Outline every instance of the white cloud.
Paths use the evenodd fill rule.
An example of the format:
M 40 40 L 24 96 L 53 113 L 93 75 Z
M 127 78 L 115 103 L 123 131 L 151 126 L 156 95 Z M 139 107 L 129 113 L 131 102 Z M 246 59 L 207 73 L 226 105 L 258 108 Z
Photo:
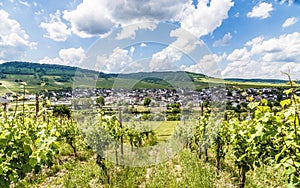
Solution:
M 241 49 L 237 49 L 227 56 L 227 60 L 229 63 L 225 69 L 224 68 L 223 74 L 225 77 L 254 78 L 276 78 L 287 79 L 279 71 L 286 71 L 288 67 L 289 67 L 294 75 L 294 79 L 300 79 L 300 51 L 297 49 L 300 49 L 300 33 L 294 32 L 295 33 L 281 35 L 278 38 L 264 39 L 262 37 L 258 37 L 246 43 L 245 47 Z
M 59 57 L 53 58 L 46 57 L 39 61 L 39 63 L 46 64 L 57 64 L 73 66 L 84 66 L 83 63 L 86 58 L 86 55 L 84 50 L 80 47 L 81 48 L 75 48 L 61 49 L 59 52 Z
M 190 3 L 186 3 L 181 13 L 178 14 L 173 20 L 178 20 L 181 24 L 181 28 L 173 31 L 170 34 L 171 37 L 177 37 L 177 40 L 161 51 L 153 55 L 150 65 L 151 69 L 157 70 L 174 69 L 179 69 L 173 64 L 182 58 L 183 54 L 188 54 L 192 52 L 197 46 L 202 44 L 197 38 L 213 32 L 217 27 L 221 26 L 223 20 L 228 18 L 228 12 L 234 4 L 231 0 L 225 0 L 221 1 L 217 0 L 211 0 L 209 6 L 207 1 L 198 1 L 197 9 Z M 229 34 L 224 38 L 227 40 L 232 36 Z
M 21 28 L 20 24 L 15 20 L 9 18 L 9 13 L 3 10 L 0 10 L 0 59 L 5 60 L 12 60 L 23 56 L 26 51 L 30 49 L 35 49 L 36 47 L 36 43 L 34 42 L 30 42 L 29 39 L 29 35 L 23 30 Z
M 99 55 L 97 58 L 96 69 L 103 72 L 124 72 L 126 69 L 130 64 L 131 63 L 133 63 L 132 57 L 130 55 L 131 52 L 125 49 L 122 49 L 118 47 L 113 50 L 113 52 L 109 55 Z
M 61 59 L 57 57 L 56 58 L 52 58 L 45 56 L 47 57 L 45 57 L 37 62 L 40 62 L 38 63 L 45 64 L 54 64 L 67 65 L 65 64 L 64 63 Z
M 173 70 L 175 69 L 176 71 L 176 67 L 174 67 L 174 62 L 176 62 L 180 60 L 183 55 L 183 53 L 173 46 L 169 45 L 169 46 L 161 51 L 156 53 L 152 55 L 152 58 L 150 64 L 151 71 L 158 71 Z
M 180 60 L 184 54 L 188 54 L 195 50 L 195 49 L 200 46 L 204 44 L 196 38 L 196 37 L 185 30 L 181 28 L 177 29 L 170 32 L 170 37 L 176 37 L 177 39 L 172 43 L 161 51 L 156 53 L 152 55 L 152 60 L 151 58 L 150 66 L 151 70 L 155 71 L 168 70 L 176 70 L 179 68 L 174 65 L 174 63 Z
M 251 18 L 256 18 L 265 19 L 269 17 L 270 17 L 270 12 L 274 10 L 272 3 L 261 2 L 260 4 L 254 7 L 253 7 L 252 11 L 247 13 L 247 16 Z
M 288 5 L 291 6 L 294 2 L 296 0 L 281 0 L 280 3 L 281 4 L 285 4 L 283 3 L 288 2 Z
M 179 21 L 182 27 L 195 34 L 198 38 L 211 32 L 221 25 L 222 21 L 228 17 L 228 10 L 235 4 L 230 0 L 211 0 L 209 7 L 206 1 L 199 1 L 197 10 L 188 0 L 162 0 L 158 1 L 144 0 L 132 0 L 128 1 L 120 0 L 111 1 L 105 0 L 83 0 L 83 2 L 77 6 L 75 10 L 67 11 L 69 10 L 64 11 L 64 16 L 62 17 L 71 23 L 72 32 L 83 38 L 102 35 L 109 32 L 113 26 L 120 26 L 125 29 L 117 36 L 118 39 L 122 39 L 135 36 L 135 32 L 139 29 L 154 29 L 159 21 L 165 21 L 169 20 L 174 21 Z M 145 23 L 144 26 L 137 26 L 125 27 L 138 23 Z
M 221 56 L 218 56 L 214 54 L 210 54 L 203 56 L 203 57 L 197 64 L 189 66 L 189 67 L 184 66 L 180 67 L 185 71 L 200 73 L 210 76 L 215 77 L 221 77 L 221 70 L 219 66 L 218 65 L 223 59 L 225 57 Z
M 71 35 L 71 32 L 66 24 L 62 22 L 61 17 L 61 13 L 58 9 L 55 14 L 50 14 L 50 19 L 49 23 L 42 22 L 40 25 L 40 27 L 41 27 L 47 31 L 47 34 L 44 35 L 44 37 L 49 38 L 55 41 L 66 41 L 69 35 Z
M 238 61 L 246 62 L 250 61 L 250 56 L 251 56 L 250 52 L 245 48 L 247 47 L 245 47 L 241 49 L 235 49 L 232 53 L 227 56 L 227 60 L 231 62 Z
M 195 36 L 200 37 L 208 34 L 213 32 L 214 30 L 220 26 L 221 26 L 223 20 L 228 18 L 228 13 L 230 9 L 234 6 L 234 2 L 230 0 L 212 0 L 210 1 L 210 5 L 208 7 L 208 1 L 204 0 L 205 1 L 199 1 L 197 7 L 197 9 L 189 2 L 185 4 L 184 8 L 178 16 L 176 16 L 175 20 L 177 20 L 181 23 L 181 27 L 194 34 Z
M 157 22 L 144 22 L 142 23 L 129 25 L 122 28 L 121 32 L 117 34 L 117 35 L 116 39 L 119 40 L 129 38 L 134 38 L 136 34 L 136 31 L 139 30 L 144 29 L 148 29 L 152 31 L 156 28 L 157 24 Z
M 176 70 L 181 69 L 174 64 L 174 63 L 180 60 L 184 54 L 188 54 L 192 52 L 196 49 L 198 45 L 202 45 L 202 42 L 197 38 L 203 36 L 212 32 L 223 23 L 221 22 L 228 17 L 228 12 L 234 4 L 231 0 L 225 0 L 221 1 L 217 0 L 211 0 L 209 6 L 207 5 L 208 1 L 198 1 L 197 9 L 190 3 L 186 3 L 182 12 L 173 19 L 175 20 L 179 20 L 181 24 L 181 28 L 171 31 L 170 37 L 176 37 L 177 39 L 167 47 L 153 55 L 150 64 L 150 69 L 154 71 L 169 70 Z M 227 36 L 225 36 L 225 40 L 229 40 L 231 38 L 231 34 L 227 34 Z M 192 67 L 192 69 L 196 69 L 196 67 Z
M 19 3 L 27 7 L 31 7 L 31 6 L 28 2 L 19 0 Z
M 258 36 L 260 37 L 257 37 L 245 43 L 247 44 L 244 45 L 249 46 L 253 46 L 253 45 L 261 43 L 264 39 L 262 36 Z
M 63 12 L 64 14 L 63 18 L 71 23 L 71 28 L 72 32 L 79 36 L 83 38 L 86 38 L 94 36 L 98 36 L 109 32 L 113 26 L 114 24 L 111 19 L 108 13 L 107 4 L 107 0 L 100 1 L 98 0 L 83 0 L 83 2 L 77 6 L 78 7 L 74 10 L 68 11 L 67 10 Z
M 231 33 L 228 33 L 224 35 L 222 39 L 215 41 L 213 45 L 214 47 L 225 46 L 229 45 L 229 42 L 232 38 Z
M 147 44 L 143 43 L 142 44 L 141 42 L 140 47 L 147 47 Z
M 294 17 L 289 17 L 291 18 L 286 19 L 284 23 L 282 25 L 283 28 L 289 27 L 297 23 L 298 22 L 298 18 Z
M 278 38 L 272 38 L 268 40 L 263 41 L 252 46 L 251 53 L 254 55 L 260 55 L 264 61 L 268 61 L 273 62 L 271 61 L 289 62 L 293 61 L 296 62 L 300 62 L 300 53 L 298 49 L 300 48 L 300 33 L 296 32 L 295 32 L 291 34 L 286 34 L 282 35 Z
M 133 56 L 133 54 L 135 51 L 135 47 L 133 46 L 131 46 L 130 51 L 130 56 Z
M 70 65 L 74 65 L 78 66 L 78 65 L 82 64 L 86 57 L 85 52 L 81 47 L 79 48 L 75 48 L 63 49 L 59 51 L 59 56 L 63 61 L 66 64 Z
M 287 79 L 287 77 L 281 73 L 281 71 L 286 72 L 291 71 L 292 80 L 293 79 L 299 79 L 300 65 L 299 63 L 295 63 L 271 62 L 263 62 L 252 60 L 248 62 L 233 62 L 229 64 L 223 72 L 222 72 L 224 77 L 237 78 L 255 78 L 276 79 Z
M 35 12 L 34 14 L 38 16 L 42 15 L 43 13 L 44 15 L 45 10 L 43 9 L 40 10 Z
M 72 31 L 79 36 L 85 38 L 104 34 L 110 31 L 113 26 L 119 24 L 123 27 L 131 25 L 136 23 L 147 22 L 154 22 L 149 25 L 145 24 L 143 28 L 126 27 L 127 31 L 123 31 L 119 34 L 118 39 L 122 39 L 128 37 L 134 37 L 137 29 L 151 29 L 155 28 L 152 24 L 159 21 L 169 20 L 173 18 L 179 12 L 180 12 L 184 3 L 187 3 L 187 0 L 169 0 L 153 1 L 147 0 L 143 1 L 137 0 L 132 0 L 128 1 L 120 0 L 111 1 L 105 0 L 100 1 L 98 0 L 83 0 L 83 2 L 77 6 L 76 10 L 68 11 L 64 11 L 64 18 L 70 22 L 72 26 Z
M 120 0 L 115 0 L 115 1 L 107 3 L 107 8 L 110 12 L 112 19 L 117 23 L 126 24 L 124 25 L 131 24 L 136 22 L 145 21 L 161 21 L 170 20 L 176 16 L 182 9 L 183 5 L 190 2 L 186 0 L 162 0 L 158 1 L 146 0 L 140 1 L 142 0 L 132 0 L 128 1 Z

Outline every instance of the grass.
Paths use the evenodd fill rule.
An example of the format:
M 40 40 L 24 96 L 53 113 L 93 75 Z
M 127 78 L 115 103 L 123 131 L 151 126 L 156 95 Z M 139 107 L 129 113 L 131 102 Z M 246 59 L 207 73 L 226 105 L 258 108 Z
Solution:
M 157 126 L 154 130 L 154 131 L 157 135 L 158 137 L 158 141 L 161 141 L 169 139 L 172 135 L 176 127 L 180 122 L 178 121 L 164 121 L 160 123 L 159 126 Z
M 150 187 L 148 188 L 167 187 L 173 188 L 182 187 L 206 187 L 204 188 L 214 187 L 214 180 L 215 176 L 212 168 L 200 160 L 196 158 L 196 156 L 188 151 L 182 151 L 170 161 L 153 166 L 137 167 L 129 167 L 115 166 L 107 160 L 106 165 L 108 166 L 109 184 L 100 167 L 96 164 L 95 156 L 92 155 L 88 160 L 82 161 L 71 158 L 61 165 L 58 165 L 48 170 L 47 175 L 40 173 L 39 178 L 34 181 L 29 181 L 28 178 L 21 183 L 16 187 L 64 187 L 68 188 L 83 187 L 122 187 L 126 188 L 139 187 Z
M 150 126 L 154 131 L 158 138 L 158 141 L 164 141 L 170 138 L 172 135 L 176 127 L 180 122 L 181 121 L 139 121 L 135 123 L 137 123 L 142 125 L 143 126 Z M 125 125 L 130 123 L 128 122 L 124 122 L 125 126 L 127 126 Z
M 197 154 L 192 152 L 188 149 L 184 149 L 178 153 L 175 157 L 167 161 L 154 166 L 135 167 L 125 166 L 117 166 L 113 163 L 109 161 L 105 162 L 108 170 L 109 180 L 109 184 L 107 178 L 101 169 L 96 163 L 96 158 L 95 153 L 89 150 L 82 150 L 79 155 L 87 156 L 80 160 L 72 155 L 70 148 L 66 145 L 62 145 L 62 149 L 58 157 L 63 162 L 59 162 L 49 169 L 44 169 L 43 173 L 38 174 L 36 177 L 29 176 L 15 187 L 64 187 L 68 188 L 83 187 L 93 188 L 104 187 L 120 187 L 129 188 L 133 187 L 150 188 L 166 187 L 171 188 L 181 188 L 189 187 L 194 188 L 203 187 L 207 188 L 214 187 L 224 188 L 231 187 L 236 187 L 238 184 L 237 178 L 238 172 L 230 161 L 230 156 L 223 164 L 219 175 L 216 174 L 215 164 L 211 157 L 208 163 L 198 158 Z M 263 166 L 247 173 L 246 187 L 264 187 L 268 188 L 275 187 L 284 187 L 284 182 L 279 172 L 270 167 Z

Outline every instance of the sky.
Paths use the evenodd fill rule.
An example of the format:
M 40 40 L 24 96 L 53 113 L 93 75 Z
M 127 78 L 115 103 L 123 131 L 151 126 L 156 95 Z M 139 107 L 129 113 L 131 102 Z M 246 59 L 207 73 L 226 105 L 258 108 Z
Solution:
M 210 76 L 225 78 L 260 78 L 287 79 L 280 71 L 290 72 L 293 79 L 300 79 L 300 3 L 296 0 L 166 0 L 116 0 L 112 1 L 104 0 L 2 0 L 0 4 L 0 63 L 11 61 L 22 61 L 75 66 L 92 69 L 107 73 L 181 70 L 206 74 Z

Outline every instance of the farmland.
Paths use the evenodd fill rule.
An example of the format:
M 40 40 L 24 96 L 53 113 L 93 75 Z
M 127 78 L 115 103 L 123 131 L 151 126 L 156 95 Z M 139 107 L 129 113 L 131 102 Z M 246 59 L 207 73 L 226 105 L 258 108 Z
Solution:
M 70 72 L 62 76 L 55 68 L 50 66 L 54 70 L 38 75 L 23 67 L 23 74 L 12 74 L 13 69 L 7 68 L 2 75 L 1 86 L 6 95 L 12 97 L 7 110 L 1 107 L 0 126 L 0 183 L 1 187 L 170 187 L 282 187 L 286 186 L 297 187 L 299 183 L 299 99 L 297 87 L 290 81 L 290 86 L 279 83 L 266 84 L 247 82 L 239 84 L 233 80 L 225 81 L 227 88 L 222 88 L 214 93 L 226 93 L 222 96 L 226 104 L 224 108 L 213 101 L 213 97 L 208 85 L 221 85 L 221 80 L 193 73 L 164 73 L 165 78 L 171 79 L 175 75 L 180 78 L 174 85 L 181 85 L 187 74 L 198 90 L 194 91 L 187 88 L 175 88 L 163 79 L 154 79 L 150 76 L 161 77 L 161 73 L 149 73 L 148 78 L 142 78 L 143 74 L 115 75 L 104 75 L 95 82 L 94 72 L 81 70 L 82 79 L 69 80 L 74 69 L 65 67 Z M 81 87 L 70 89 L 73 82 Z M 37 73 L 41 73 L 39 66 L 35 64 Z M 218 107 L 222 110 L 219 114 Z M 115 88 L 109 88 L 114 84 Z

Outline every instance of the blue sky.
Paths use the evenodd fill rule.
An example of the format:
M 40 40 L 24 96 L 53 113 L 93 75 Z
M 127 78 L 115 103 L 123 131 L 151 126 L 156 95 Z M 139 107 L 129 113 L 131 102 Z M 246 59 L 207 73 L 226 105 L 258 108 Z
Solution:
M 5 0 L 0 2 L 0 63 L 17 60 L 44 63 L 70 65 L 99 70 L 105 72 L 129 72 L 175 70 L 183 70 L 202 73 L 213 76 L 228 78 L 285 78 L 280 71 L 286 71 L 290 70 L 293 78 L 300 80 L 300 3 L 292 0 L 198 0 L 163 0 L 159 1 L 149 0 L 117 0 L 113 1 L 103 0 L 53 0 L 49 1 Z

